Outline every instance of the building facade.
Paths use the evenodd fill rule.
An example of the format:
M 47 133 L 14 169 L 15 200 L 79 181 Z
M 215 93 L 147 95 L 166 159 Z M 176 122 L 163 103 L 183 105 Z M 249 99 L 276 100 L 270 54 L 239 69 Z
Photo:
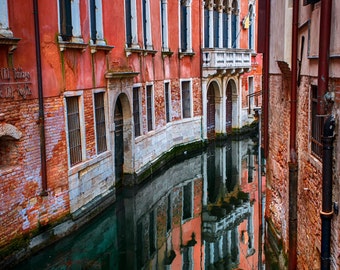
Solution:
M 0 186 L 2 203 L 0 209 L 1 230 L 0 235 L 1 260 L 5 260 L 15 250 L 29 246 L 38 247 L 51 240 L 61 237 L 82 224 L 106 205 L 114 201 L 116 188 L 122 185 L 134 185 L 137 178 L 164 155 L 176 147 L 202 141 L 207 139 L 207 121 L 205 104 L 210 80 L 220 87 L 218 105 L 225 98 L 228 78 L 224 75 L 220 77 L 220 67 L 212 64 L 213 75 L 207 74 L 211 64 L 202 63 L 202 56 L 207 61 L 207 53 L 201 54 L 205 9 L 206 3 L 191 0 L 175 1 L 126 0 L 118 1 L 103 0 L 73 1 L 61 0 L 53 2 L 0 0 L 0 97 L 2 105 L 0 111 Z M 249 10 L 256 11 L 256 5 L 252 2 L 247 6 L 248 1 L 233 1 L 233 3 L 219 3 L 227 6 L 228 13 L 233 4 L 235 13 L 243 15 L 234 16 L 233 32 L 228 28 L 237 44 L 233 50 L 228 40 L 230 53 L 228 68 L 236 70 L 232 84 L 234 104 L 233 111 L 241 117 L 241 110 L 234 106 L 247 106 L 246 96 L 242 91 L 250 84 L 253 94 L 257 90 L 257 79 L 247 79 L 240 70 L 250 71 L 254 65 L 260 75 L 260 56 L 251 56 L 255 51 L 255 23 L 250 23 L 256 16 L 246 16 Z M 227 113 L 224 106 L 216 107 L 216 133 L 224 133 L 228 130 L 222 122 L 227 118 L 218 112 Z M 54 227 L 51 234 L 42 239 L 31 238 Z M 235 120 L 232 127 L 239 127 L 248 121 Z M 243 47 L 244 39 L 249 40 L 250 48 Z M 249 28 L 239 26 L 243 21 Z M 219 51 L 213 46 L 213 55 Z M 202 84 L 202 68 L 205 73 Z M 249 101 L 255 104 L 255 97 Z M 21 10 L 31 11 L 24 14 Z M 247 35 L 247 28 L 252 34 Z
M 266 133 L 267 181 L 267 207 L 266 212 L 269 234 L 283 243 L 283 250 L 276 252 L 287 255 L 288 260 L 281 259 L 281 267 L 292 269 L 336 269 L 340 268 L 339 253 L 339 220 L 337 212 L 339 197 L 339 144 L 336 136 L 339 132 L 339 57 L 340 40 L 336 34 L 339 27 L 339 20 L 336 15 L 340 10 L 339 1 L 304 1 L 262 1 L 261 5 L 266 8 L 263 18 L 267 23 L 265 34 L 268 38 L 267 49 L 264 54 L 264 85 L 264 105 L 267 109 L 264 119 Z

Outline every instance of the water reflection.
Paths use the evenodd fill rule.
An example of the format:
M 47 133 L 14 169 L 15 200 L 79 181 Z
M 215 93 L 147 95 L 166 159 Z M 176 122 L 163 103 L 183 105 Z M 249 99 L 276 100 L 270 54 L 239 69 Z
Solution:
M 261 221 L 261 201 L 258 196 L 258 174 L 256 145 L 250 138 L 240 141 L 228 141 L 218 145 L 211 145 L 202 153 L 182 160 L 166 168 L 147 183 L 138 188 L 124 190 L 114 205 L 109 208 L 93 222 L 76 233 L 41 252 L 22 264 L 16 269 L 261 269 L 263 263 L 262 252 L 262 238 L 259 230 Z

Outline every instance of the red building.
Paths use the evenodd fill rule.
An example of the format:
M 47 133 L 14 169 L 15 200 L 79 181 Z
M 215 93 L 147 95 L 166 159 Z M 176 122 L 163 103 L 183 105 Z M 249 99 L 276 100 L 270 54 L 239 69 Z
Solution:
M 0 260 L 5 260 L 15 250 L 29 246 L 36 248 L 49 241 L 63 236 L 79 226 L 105 206 L 115 200 L 115 190 L 118 186 L 134 184 L 136 178 L 173 148 L 205 140 L 211 117 L 217 118 L 213 129 L 218 133 L 226 133 L 226 116 L 233 115 L 232 127 L 239 127 L 248 123 L 251 106 L 259 106 L 251 97 L 257 92 L 260 64 L 257 70 L 253 69 L 260 57 L 255 55 L 256 6 L 253 1 L 249 6 L 247 1 L 220 1 L 216 7 L 226 6 L 219 18 L 232 18 L 234 29 L 228 28 L 228 46 L 202 46 L 205 7 L 200 1 L 143 1 L 129 0 L 112 2 L 108 0 L 70 1 L 66 0 L 48 1 L 0 0 L 0 7 L 0 132 L 0 188 L 2 203 L 0 207 Z M 213 116 L 205 116 L 207 112 L 206 103 L 208 90 L 217 85 L 222 91 L 214 93 L 228 104 L 227 91 L 232 97 L 232 107 L 217 108 Z M 218 59 L 214 62 L 207 62 L 207 57 L 219 57 L 221 51 L 225 67 L 220 68 Z M 47 237 L 33 238 L 48 229 L 52 232 Z M 201 80 L 203 68 L 203 85 Z

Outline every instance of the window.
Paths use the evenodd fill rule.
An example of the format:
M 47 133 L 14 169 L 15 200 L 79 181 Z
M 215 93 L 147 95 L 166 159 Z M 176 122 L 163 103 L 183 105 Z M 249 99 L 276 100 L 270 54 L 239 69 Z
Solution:
M 182 219 L 184 220 L 192 217 L 192 202 L 193 196 L 192 187 L 192 183 L 190 182 L 184 186 L 183 189 L 183 208 Z
M 312 85 L 311 88 L 311 92 L 312 98 L 311 103 L 312 101 L 311 108 L 311 147 L 312 153 L 321 158 L 322 156 L 322 136 L 323 118 L 317 115 L 318 100 L 317 97 L 318 88 L 316 85 Z
M 146 88 L 146 95 L 147 101 L 146 99 L 147 111 L 147 125 L 148 131 L 154 130 L 153 129 L 153 110 L 152 89 L 152 85 L 148 85 Z
M 168 19 L 167 4 L 167 0 L 161 0 L 161 17 L 162 35 L 162 47 L 163 51 L 169 51 L 168 42 Z
M 152 45 L 151 28 L 151 24 L 150 5 L 149 0 L 142 0 L 143 19 L 143 27 L 144 49 L 152 49 Z
M 66 100 L 67 121 L 68 133 L 69 154 L 70 158 L 70 165 L 73 166 L 78 163 L 82 162 L 82 146 L 80 121 L 79 106 L 79 99 L 78 95 L 73 97 L 67 97 Z
M 13 33 L 12 32 L 9 28 L 8 8 L 8 5 L 7 0 L 0 0 L 0 35 L 4 36 L 5 38 L 9 38 L 13 37 Z
M 218 7 L 216 4 L 215 7 L 213 11 L 213 20 L 214 36 L 214 47 L 217 48 L 219 47 L 219 27 L 220 29 L 219 22 L 219 16 Z
M 74 1 L 66 0 L 60 0 L 59 3 L 59 8 L 60 30 L 60 35 L 62 39 L 62 41 L 83 42 L 82 37 L 81 39 L 80 17 L 79 4 L 79 0 L 72 0 Z
M 105 111 L 104 102 L 104 92 L 94 93 L 95 113 L 96 134 L 97 152 L 98 154 L 107 151 L 106 134 Z
M 249 18 L 249 22 L 248 37 L 248 43 L 249 49 L 250 49 L 254 50 L 255 46 L 255 40 L 254 36 L 255 32 L 255 26 L 254 13 L 254 9 L 253 5 L 250 5 L 249 8 L 249 15 L 248 13 Z
M 171 198 L 170 193 L 167 198 L 167 220 L 166 224 L 167 232 L 169 232 L 171 230 L 172 226 L 172 215 Z
M 180 43 L 181 48 L 181 52 L 192 52 L 191 35 L 191 11 L 190 0 L 181 0 L 180 5 L 180 29 L 181 37 L 180 35 L 181 45 Z
M 228 48 L 230 47 L 229 43 L 230 39 L 229 33 L 230 25 L 230 16 L 227 12 L 227 8 L 226 6 L 223 10 L 222 16 L 223 30 L 223 46 L 224 48 Z
M 102 13 L 102 1 L 100 0 L 89 0 L 90 2 L 89 9 L 90 7 L 90 26 L 91 42 L 94 44 L 99 44 L 104 45 L 106 44 L 104 40 L 103 32 Z
M 189 81 L 184 81 L 181 83 L 182 91 L 182 117 L 185 118 L 190 118 L 191 116 L 191 82 Z
M 232 37 L 231 35 L 232 41 L 232 48 L 237 48 L 238 46 L 238 41 L 239 21 L 239 13 L 238 4 L 237 0 L 234 0 L 232 4 L 232 10 L 231 21 Z
M 127 47 L 140 47 L 138 46 L 137 37 L 137 21 L 136 4 L 136 0 L 125 0 L 125 8 L 126 32 L 126 41 Z
M 209 32 L 210 24 L 209 17 L 210 19 L 209 12 L 209 6 L 206 2 L 206 4 L 204 8 L 204 46 L 205 48 L 209 48 L 209 36 L 210 30 Z
M 304 6 L 307 5 L 316 3 L 320 1 L 321 0 L 304 0 L 303 3 Z
M 155 219 L 155 215 L 153 210 L 152 210 L 149 215 L 149 254 L 151 257 L 156 250 L 156 245 L 155 247 L 156 240 Z
M 139 98 L 140 92 L 139 87 L 134 87 L 133 90 L 133 111 L 134 123 L 134 127 L 135 137 L 137 137 L 141 135 L 140 116 L 140 96 Z
M 165 88 L 165 105 L 166 117 L 166 121 L 167 123 L 171 121 L 170 112 L 170 104 L 171 96 L 169 86 L 169 82 L 165 82 L 164 86 Z

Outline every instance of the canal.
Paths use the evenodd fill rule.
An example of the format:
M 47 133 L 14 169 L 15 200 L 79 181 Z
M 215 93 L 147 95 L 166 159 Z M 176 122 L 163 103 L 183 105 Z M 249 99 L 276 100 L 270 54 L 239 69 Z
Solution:
M 19 265 L 14 269 L 168 269 L 265 269 L 265 259 L 263 247 L 264 238 L 263 227 L 264 199 L 265 189 L 264 166 L 259 166 L 257 137 L 238 140 L 230 140 L 211 144 L 201 152 L 189 155 L 183 152 L 183 157 L 169 164 L 137 188 L 122 188 L 115 203 L 98 216 L 89 224 L 81 228 L 76 232 L 41 251 Z

